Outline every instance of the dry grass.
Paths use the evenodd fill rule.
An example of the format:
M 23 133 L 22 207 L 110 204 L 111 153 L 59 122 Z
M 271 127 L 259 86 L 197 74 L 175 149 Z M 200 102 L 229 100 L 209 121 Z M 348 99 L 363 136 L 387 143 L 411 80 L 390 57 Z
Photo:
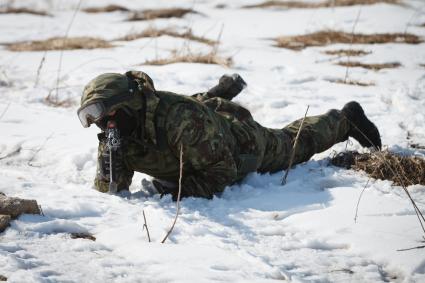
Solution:
M 366 87 L 370 86 L 374 86 L 376 84 L 373 82 L 364 82 L 353 80 L 335 79 L 328 79 L 328 81 L 333 83 L 344 84 L 358 86 Z
M 81 233 L 75 232 L 77 233 L 70 233 L 71 238 L 74 239 L 85 239 L 93 241 L 96 241 L 96 239 L 93 235 L 86 233 Z
M 313 33 L 304 35 L 292 36 L 282 36 L 275 39 L 277 47 L 286 48 L 294 50 L 301 50 L 307 47 L 316 46 L 324 46 L 332 44 L 372 44 L 395 43 L 399 43 L 418 44 L 424 41 L 421 38 L 413 34 L 405 33 L 395 33 L 373 34 L 355 34 L 338 31 L 326 30 L 328 31 L 320 31 Z
M 393 68 L 397 68 L 401 66 L 401 64 L 397 62 L 387 63 L 375 64 L 371 64 L 363 63 L 356 61 L 342 61 L 335 64 L 346 67 L 359 67 L 376 71 L 378 71 L 382 69 Z
M 420 66 L 425 68 L 425 64 L 420 64 Z
M 267 8 L 271 7 L 284 8 L 291 9 L 289 8 L 308 9 L 324 8 L 335 7 L 342 7 L 358 5 L 371 5 L 379 3 L 396 4 L 401 4 L 401 1 L 397 0 L 328 0 L 326 1 L 313 3 L 309 2 L 299 1 L 267 1 L 259 4 L 249 5 L 243 6 L 243 8 Z
M 185 15 L 189 13 L 193 13 L 200 14 L 192 9 L 180 8 L 166 8 L 164 9 L 151 9 L 135 12 L 129 15 L 128 20 L 129 21 L 139 21 L 150 20 L 160 18 L 181 18 L 185 16 Z
M 373 53 L 370 51 L 359 50 L 353 49 L 340 49 L 336 50 L 327 50 L 322 53 L 324 53 L 328 55 L 336 55 L 341 57 L 346 56 L 353 57 L 358 56 L 362 56 L 367 55 Z
M 119 5 L 112 5 L 114 4 L 100 7 L 92 7 L 83 9 L 84 12 L 89 13 L 104 13 L 120 11 L 125 12 L 131 11 L 127 8 Z
M 40 11 L 28 8 L 16 8 L 8 7 L 6 8 L 0 9 L 0 14 L 29 14 L 43 16 L 51 16 L 51 15 L 44 11 Z
M 151 27 L 143 31 L 138 33 L 132 33 L 128 34 L 123 37 L 116 39 L 122 41 L 130 41 L 135 40 L 140 38 L 144 38 L 159 37 L 164 35 L 174 37 L 186 39 L 210 45 L 213 45 L 217 43 L 216 41 L 203 37 L 194 35 L 190 29 L 184 32 L 178 32 L 171 28 L 158 29 Z
M 354 151 L 348 151 L 339 154 L 331 159 L 331 164 L 339 167 L 343 167 L 348 169 L 361 170 L 366 172 L 371 177 L 377 179 L 393 181 L 396 185 L 407 186 L 417 184 L 425 185 L 425 159 L 413 156 L 401 156 L 388 151 L 384 151 L 369 153 L 365 153 L 361 154 Z M 395 172 L 398 175 L 394 175 Z
M 225 58 L 220 56 L 216 54 L 217 53 L 212 51 L 206 54 L 198 53 L 187 52 L 185 53 L 181 53 L 174 51 L 170 57 L 151 60 L 146 61 L 142 64 L 147 65 L 164 65 L 178 63 L 194 63 L 209 64 L 213 64 L 220 65 L 226 67 L 230 67 L 233 62 L 231 57 L 227 57 Z
M 7 44 L 7 49 L 11 51 L 34 51 L 57 50 L 64 50 L 85 49 L 108 48 L 114 47 L 110 43 L 104 40 L 98 38 L 86 37 L 78 37 L 70 38 L 58 37 L 54 37 L 49 39 L 36 41 L 22 42 L 17 43 Z

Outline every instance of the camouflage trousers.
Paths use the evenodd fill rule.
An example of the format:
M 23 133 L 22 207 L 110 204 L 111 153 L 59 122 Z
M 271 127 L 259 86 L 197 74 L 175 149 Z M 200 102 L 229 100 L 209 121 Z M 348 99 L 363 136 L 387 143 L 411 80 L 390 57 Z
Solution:
M 347 140 L 350 124 L 343 114 L 338 110 L 331 110 L 322 115 L 306 117 L 301 130 L 294 155 L 293 165 L 301 163 L 310 159 L 314 154 L 322 152 L 328 149 L 337 143 Z M 258 167 L 257 171 L 261 173 L 270 172 L 274 172 L 288 168 L 294 142 L 300 126 L 302 118 L 291 123 L 282 129 L 272 129 L 261 127 L 260 134 L 265 140 L 263 157 Z

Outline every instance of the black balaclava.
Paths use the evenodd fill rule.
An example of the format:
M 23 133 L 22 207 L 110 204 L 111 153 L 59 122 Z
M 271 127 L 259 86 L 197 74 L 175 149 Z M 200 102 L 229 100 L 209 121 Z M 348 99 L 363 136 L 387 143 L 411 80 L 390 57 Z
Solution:
M 112 120 L 116 122 L 117 127 L 120 132 L 120 136 L 130 136 L 136 129 L 138 122 L 137 124 L 137 119 L 132 113 L 130 110 L 121 108 L 122 109 L 117 109 L 114 115 L 110 116 L 106 116 L 96 123 L 97 126 L 104 131 L 108 122 L 108 121 Z

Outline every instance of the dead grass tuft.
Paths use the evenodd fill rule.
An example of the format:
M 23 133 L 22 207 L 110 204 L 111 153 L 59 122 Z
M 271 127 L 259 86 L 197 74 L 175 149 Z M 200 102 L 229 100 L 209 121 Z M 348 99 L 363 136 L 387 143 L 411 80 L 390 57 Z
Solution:
M 125 12 L 131 11 L 128 8 L 118 5 L 111 4 L 113 5 L 109 5 L 101 7 L 92 7 L 83 9 L 84 12 L 89 13 L 104 13 L 120 11 Z
M 231 57 L 227 57 L 225 58 L 220 56 L 216 54 L 217 53 L 212 51 L 209 53 L 205 54 L 188 52 L 183 54 L 179 54 L 178 52 L 174 51 L 172 55 L 167 58 L 163 58 L 159 59 L 149 60 L 142 64 L 149 65 L 164 65 L 178 63 L 194 63 L 209 64 L 213 64 L 220 65 L 225 67 L 229 67 L 232 65 L 233 61 Z
M 340 43 L 341 44 L 372 44 L 395 43 L 399 43 L 418 44 L 424 41 L 421 38 L 413 34 L 405 33 L 395 33 L 373 34 L 355 34 L 338 31 L 333 31 L 330 30 L 326 31 L 320 31 L 305 35 L 289 36 L 282 36 L 275 39 L 277 47 L 286 48 L 294 50 L 301 50 L 307 47 L 316 46 L 323 46 Z
M 333 79 L 328 79 L 328 81 L 333 83 L 344 84 L 358 86 L 366 87 L 370 86 L 374 86 L 376 84 L 373 82 L 364 82 L 353 80 L 334 79 Z
M 418 184 L 425 185 L 425 159 L 414 156 L 401 156 L 388 151 L 384 151 L 369 153 L 365 153 L 361 154 L 355 151 L 348 151 L 339 154 L 331 159 L 331 164 L 335 166 L 342 167 L 349 169 L 360 170 L 364 171 L 371 177 L 377 179 L 393 181 L 396 185 L 407 186 Z M 395 171 L 398 175 L 394 175 Z
M 354 49 L 340 49 L 336 50 L 328 50 L 324 51 L 325 54 L 330 55 L 336 55 L 341 57 L 346 56 L 353 57 L 357 56 L 361 56 L 368 55 L 372 53 L 371 51 L 358 50 Z
M 194 13 L 199 14 L 199 13 L 192 9 L 180 8 L 167 8 L 163 9 L 151 9 L 135 12 L 134 12 L 128 17 L 128 21 L 139 21 L 150 20 L 160 18 L 181 18 L 185 16 L 186 14 L 190 13 Z
M 289 8 L 308 9 L 324 8 L 335 7 L 342 7 L 358 5 L 371 5 L 380 3 L 395 4 L 401 4 L 401 0 L 326 0 L 328 1 L 314 3 L 301 1 L 267 1 L 259 4 L 249 5 L 243 6 L 243 8 L 268 8 L 273 7 L 280 8 L 284 8 L 291 9 Z
M 51 15 L 44 11 L 40 11 L 32 9 L 21 7 L 23 8 L 16 8 L 8 7 L 4 9 L 0 9 L 0 14 L 29 14 L 43 16 L 51 16 Z
M 382 69 L 393 68 L 397 68 L 401 66 L 401 64 L 397 62 L 387 63 L 375 64 L 371 64 L 363 63 L 356 61 L 342 61 L 335 64 L 346 67 L 359 67 L 376 71 L 378 71 Z
M 190 29 L 184 32 L 178 32 L 171 28 L 158 29 L 151 27 L 143 31 L 138 33 L 132 33 L 128 34 L 123 37 L 116 39 L 122 41 L 130 41 L 135 40 L 140 38 L 144 38 L 159 37 L 164 35 L 174 37 L 186 39 L 210 45 L 213 45 L 217 43 L 216 41 L 203 37 L 194 35 Z
M 23 42 L 17 43 L 7 44 L 7 49 L 11 51 L 20 51 L 18 52 L 27 51 L 35 51 L 58 50 L 64 50 L 85 49 L 108 48 L 114 47 L 110 43 L 104 40 L 98 38 L 86 37 L 77 37 L 71 38 L 59 37 L 55 37 L 50 39 L 35 41 Z
M 86 233 L 71 233 L 70 235 L 72 239 L 87 239 L 92 241 L 96 241 L 96 239 L 93 235 Z

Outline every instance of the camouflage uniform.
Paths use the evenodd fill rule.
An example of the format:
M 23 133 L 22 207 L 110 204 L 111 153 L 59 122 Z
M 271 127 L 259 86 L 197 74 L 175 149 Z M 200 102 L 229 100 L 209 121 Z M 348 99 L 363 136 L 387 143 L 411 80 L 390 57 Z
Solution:
M 178 184 L 180 144 L 182 145 L 184 162 L 182 186 L 182 195 L 210 198 L 216 193 L 222 192 L 225 187 L 243 179 L 249 172 L 275 172 L 287 168 L 293 143 L 301 121 L 297 120 L 282 129 L 271 129 L 262 126 L 254 120 L 249 111 L 241 106 L 226 99 L 199 94 L 191 97 L 163 91 L 154 91 L 153 82 L 149 91 L 144 90 L 141 96 L 144 100 L 144 111 L 138 112 L 137 116 L 139 128 L 129 137 L 122 141 L 122 165 L 118 179 L 118 190 L 128 189 L 134 171 L 146 173 L 158 179 Z M 347 140 L 350 127 L 349 123 L 339 110 L 331 110 L 325 114 L 306 118 L 300 136 L 295 154 L 294 164 L 309 160 L 314 154 L 324 151 L 336 143 Z M 104 192 L 108 191 L 108 178 L 101 170 L 102 166 L 98 165 L 98 170 L 95 185 L 98 190 Z M 98 164 L 102 163 L 102 156 L 105 152 L 105 139 L 100 136 Z M 136 77 L 146 76 L 143 72 L 133 73 Z M 177 189 L 169 191 L 175 196 Z

